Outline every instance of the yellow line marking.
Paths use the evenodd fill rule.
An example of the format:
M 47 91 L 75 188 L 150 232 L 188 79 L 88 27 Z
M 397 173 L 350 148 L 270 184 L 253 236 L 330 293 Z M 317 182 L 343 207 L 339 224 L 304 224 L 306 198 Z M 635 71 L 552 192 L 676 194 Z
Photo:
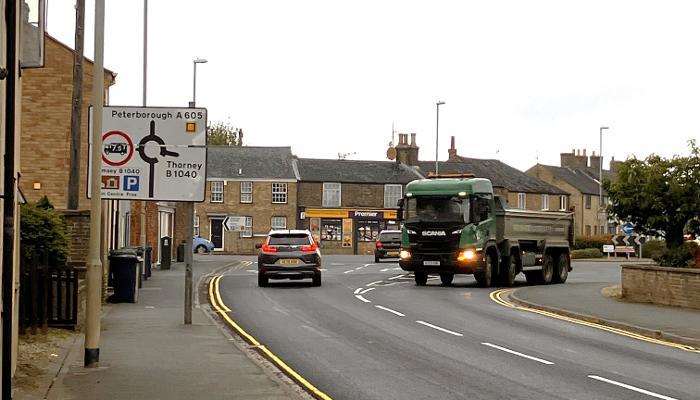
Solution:
M 679 349 L 690 352 L 700 353 L 700 349 L 690 346 L 671 342 L 646 336 L 621 329 L 570 317 L 561 315 L 551 312 L 522 306 L 508 302 L 501 297 L 504 293 L 514 290 L 512 289 L 500 289 L 490 293 L 489 297 L 495 302 L 505 307 L 538 314 L 561 320 L 578 324 L 620 335 L 647 342 Z
M 249 334 L 228 316 L 227 312 L 231 311 L 223 302 L 220 295 L 219 282 L 222 276 L 220 275 L 210 281 L 209 289 L 210 301 L 212 305 L 218 312 L 240 335 L 246 339 L 268 357 L 275 364 L 302 385 L 314 395 L 323 400 L 331 400 L 333 399 L 320 390 L 300 375 L 262 344 Z

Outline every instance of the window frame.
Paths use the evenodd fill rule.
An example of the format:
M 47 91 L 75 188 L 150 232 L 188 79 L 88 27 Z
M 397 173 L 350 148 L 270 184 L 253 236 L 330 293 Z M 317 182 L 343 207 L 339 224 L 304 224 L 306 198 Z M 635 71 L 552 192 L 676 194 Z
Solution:
M 323 182 L 322 205 L 324 207 L 340 207 L 342 203 L 342 184 L 338 182 Z M 327 196 L 327 193 L 331 193 L 337 191 L 337 203 L 331 204 L 329 196 Z M 337 185 L 337 189 L 331 189 L 330 186 L 333 185 Z
M 518 194 L 517 208 L 520 209 L 526 209 L 527 205 L 527 198 L 526 193 L 518 193 L 517 196 Z
M 195 213 L 193 224 L 193 232 L 195 236 L 199 237 L 200 233 L 200 216 L 196 214 Z
M 253 182 L 251 181 L 241 181 L 240 186 L 240 203 L 245 204 L 249 204 L 253 203 Z M 244 190 L 244 183 L 247 187 L 249 184 L 249 190 Z M 245 199 L 244 200 L 244 195 L 246 195 Z M 248 198 L 249 195 L 249 200 Z
M 287 229 L 287 217 L 285 216 L 272 216 L 270 222 L 271 230 L 283 230 Z M 284 226 L 282 227 L 277 226 L 277 228 L 274 223 L 275 219 L 283 219 L 284 221 Z
M 224 201 L 224 181 L 211 181 L 210 184 L 210 202 L 213 203 L 223 203 Z M 220 199 L 217 197 L 218 200 L 215 200 L 215 195 L 220 195 Z M 218 189 L 220 186 L 220 191 L 218 190 L 215 191 L 215 187 Z
M 592 207 L 592 195 L 588 194 L 585 196 L 584 203 L 585 201 L 585 209 L 591 209 Z
M 559 209 L 562 210 L 566 210 L 567 204 L 567 197 L 564 195 L 560 195 L 559 204 L 560 202 Z
M 253 236 L 253 217 L 251 216 L 245 216 L 246 220 L 245 221 L 245 227 L 244 231 L 240 232 L 240 238 L 252 238 Z
M 288 184 L 285 182 L 273 182 L 271 185 L 271 202 L 274 204 L 287 204 L 288 200 Z M 275 195 L 279 196 L 284 195 L 284 201 L 279 200 L 275 200 Z M 283 188 L 283 191 L 279 191 L 279 188 Z M 278 190 L 276 192 L 276 185 Z
M 397 203 L 399 199 L 403 197 L 403 185 L 399 184 L 384 184 L 384 208 L 397 208 Z M 398 187 L 398 196 L 393 201 L 389 198 L 392 194 L 390 190 L 396 190 Z
M 549 195 L 547 194 L 543 194 L 542 197 L 542 210 L 549 210 Z

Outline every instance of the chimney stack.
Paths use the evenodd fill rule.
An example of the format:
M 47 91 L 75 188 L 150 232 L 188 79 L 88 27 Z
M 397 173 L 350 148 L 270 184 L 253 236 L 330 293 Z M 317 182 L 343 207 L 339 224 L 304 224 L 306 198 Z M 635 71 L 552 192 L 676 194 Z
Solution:
M 407 165 L 414 166 L 418 164 L 418 154 L 419 148 L 416 143 L 416 133 L 411 133 L 411 143 L 409 144 L 408 138 L 408 134 L 404 133 L 399 133 L 399 142 L 396 146 L 396 161 Z
M 448 148 L 448 161 L 459 161 L 459 157 L 458 157 L 456 148 L 455 147 L 455 136 L 451 136 L 451 146 L 449 150 Z
M 616 174 L 619 170 L 620 165 L 624 162 L 620 161 L 618 161 L 613 158 L 615 157 L 612 157 L 610 162 L 610 166 L 609 168 L 611 173 Z
M 589 159 L 590 161 L 589 166 L 590 164 L 590 168 L 594 169 L 595 171 L 599 171 L 601 167 L 602 163 L 602 158 L 600 155 L 596 155 L 595 151 L 593 151 L 593 152 Z

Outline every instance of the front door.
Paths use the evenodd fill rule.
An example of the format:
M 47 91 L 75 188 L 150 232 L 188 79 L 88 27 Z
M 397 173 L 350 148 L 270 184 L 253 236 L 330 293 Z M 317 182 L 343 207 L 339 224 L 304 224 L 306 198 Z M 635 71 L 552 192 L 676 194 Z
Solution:
M 223 218 L 210 218 L 210 239 L 213 244 L 215 248 L 220 250 L 223 249 Z

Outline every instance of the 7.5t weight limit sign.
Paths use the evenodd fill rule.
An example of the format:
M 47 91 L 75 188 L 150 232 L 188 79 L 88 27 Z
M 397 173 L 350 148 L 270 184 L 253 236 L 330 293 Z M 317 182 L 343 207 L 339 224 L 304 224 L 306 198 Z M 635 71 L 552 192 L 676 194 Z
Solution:
M 206 181 L 206 137 L 207 115 L 206 109 L 198 108 L 120 107 L 104 107 L 103 117 L 102 152 L 102 182 L 101 199 L 179 201 L 203 201 Z M 91 174 L 89 170 L 88 182 Z

